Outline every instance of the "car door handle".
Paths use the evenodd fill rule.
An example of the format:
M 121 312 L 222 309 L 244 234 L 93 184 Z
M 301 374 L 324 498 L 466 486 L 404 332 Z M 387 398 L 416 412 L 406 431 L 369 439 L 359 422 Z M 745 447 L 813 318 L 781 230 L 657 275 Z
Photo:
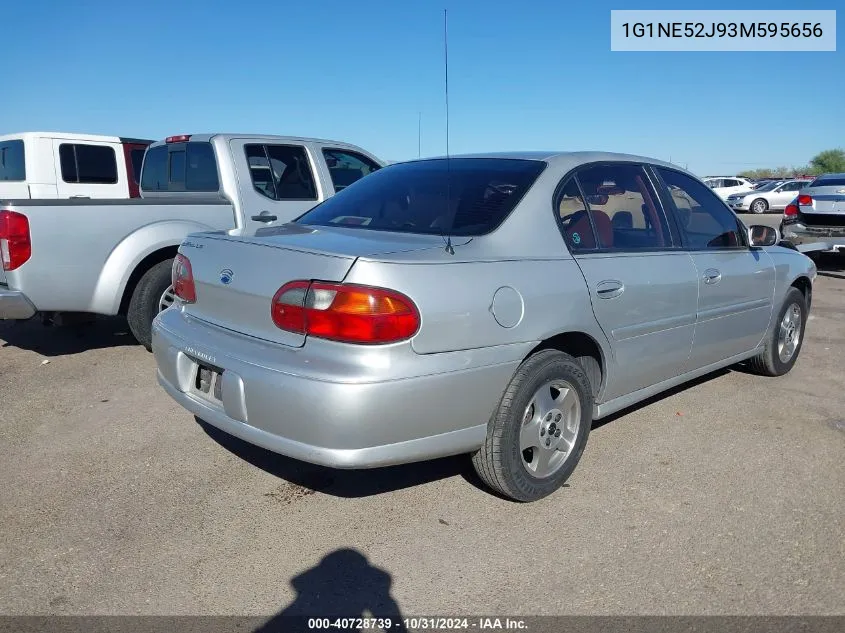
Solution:
M 277 216 L 269 214 L 267 211 L 262 211 L 260 214 L 251 216 L 252 221 L 265 222 L 272 222 L 277 220 Z
M 703 279 L 706 284 L 716 284 L 720 281 L 722 276 L 720 272 L 716 269 L 708 269 L 704 271 Z
M 607 299 L 617 297 L 624 292 L 624 285 L 621 281 L 613 280 L 605 280 L 598 283 L 596 287 L 596 293 L 599 298 Z

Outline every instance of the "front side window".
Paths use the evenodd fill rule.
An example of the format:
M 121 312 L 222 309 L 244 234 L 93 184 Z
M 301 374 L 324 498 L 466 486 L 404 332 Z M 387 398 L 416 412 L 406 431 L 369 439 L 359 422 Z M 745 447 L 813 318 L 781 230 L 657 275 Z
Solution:
M 0 181 L 26 181 L 25 156 L 25 149 L 23 140 L 0 141 Z
M 335 192 L 339 191 L 380 168 L 378 164 L 366 157 L 358 153 L 345 150 L 325 148 L 323 154 L 334 186 Z
M 315 181 L 305 148 L 301 146 L 261 144 L 246 144 L 245 151 L 253 184 L 256 191 L 269 199 L 278 201 L 293 200 L 317 200 Z
M 483 158 L 455 158 L 426 160 L 392 165 L 381 169 L 345 188 L 294 221 L 304 225 L 353 227 L 406 233 L 462 236 L 483 235 L 496 229 L 510 214 L 546 166 L 543 161 Z
M 105 146 L 80 144 L 60 144 L 59 149 L 59 155 L 62 180 L 67 183 L 102 184 L 116 184 L 118 179 L 116 154 L 113 148 Z
M 727 248 L 743 247 L 744 243 L 737 218 L 711 190 L 688 175 L 658 166 L 657 170 L 668 188 L 667 194 L 672 200 L 680 227 L 689 246 L 698 249 Z
M 660 208 L 657 196 L 642 166 L 629 164 L 607 164 L 587 167 L 578 171 L 575 179 L 584 198 L 592 229 L 598 238 L 594 248 L 627 251 L 669 247 L 671 243 L 668 226 Z M 578 210 L 570 220 L 562 219 L 568 244 L 575 244 L 576 248 L 590 248 L 582 245 L 591 240 L 582 235 L 583 228 L 572 228 L 585 225 Z M 574 192 L 567 184 L 561 204 L 567 199 L 565 194 Z

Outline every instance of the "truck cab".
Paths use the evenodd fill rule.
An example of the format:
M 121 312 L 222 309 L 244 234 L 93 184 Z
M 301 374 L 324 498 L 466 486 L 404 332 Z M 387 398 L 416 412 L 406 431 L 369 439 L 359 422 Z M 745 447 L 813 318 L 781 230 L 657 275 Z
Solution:
M 152 140 L 69 133 L 41 132 L 27 132 L 0 136 L 0 199 L 62 199 L 79 198 L 102 199 L 123 199 L 140 197 L 139 182 L 144 153 Z

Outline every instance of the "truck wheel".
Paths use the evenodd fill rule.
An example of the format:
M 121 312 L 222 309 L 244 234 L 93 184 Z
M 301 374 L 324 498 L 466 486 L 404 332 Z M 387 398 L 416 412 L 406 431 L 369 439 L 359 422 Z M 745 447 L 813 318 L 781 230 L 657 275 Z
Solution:
M 773 327 L 767 335 L 763 350 L 748 362 L 753 371 L 761 375 L 773 377 L 784 375 L 790 371 L 794 365 L 801 349 L 806 322 L 807 310 L 805 296 L 796 288 L 792 287 L 788 291 Z
M 536 501 L 556 491 L 573 472 L 585 447 L 592 421 L 593 398 L 589 378 L 581 365 L 571 356 L 556 350 L 542 350 L 525 360 L 512 379 L 489 423 L 485 443 L 473 456 L 474 467 L 481 479 L 494 490 L 516 501 Z
M 128 308 L 127 317 L 129 328 L 136 340 L 140 343 L 149 351 L 151 350 L 151 332 L 152 322 L 156 315 L 165 307 L 167 299 L 167 293 L 171 288 L 171 271 L 173 259 L 169 259 L 153 265 L 140 279 L 132 294 Z

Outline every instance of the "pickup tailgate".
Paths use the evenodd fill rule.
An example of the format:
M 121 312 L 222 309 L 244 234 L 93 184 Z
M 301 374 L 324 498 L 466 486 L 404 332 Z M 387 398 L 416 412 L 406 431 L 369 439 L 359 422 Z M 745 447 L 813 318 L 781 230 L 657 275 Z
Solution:
M 186 313 L 204 321 L 250 336 L 294 347 L 305 345 L 305 335 L 284 331 L 276 327 L 271 318 L 271 302 L 279 287 L 294 280 L 342 281 L 358 257 L 436 248 L 442 242 L 439 236 L 388 234 L 360 229 L 313 229 L 289 224 L 248 234 L 204 233 L 190 235 L 178 250 L 190 260 L 196 291 L 196 302 L 185 306 Z

